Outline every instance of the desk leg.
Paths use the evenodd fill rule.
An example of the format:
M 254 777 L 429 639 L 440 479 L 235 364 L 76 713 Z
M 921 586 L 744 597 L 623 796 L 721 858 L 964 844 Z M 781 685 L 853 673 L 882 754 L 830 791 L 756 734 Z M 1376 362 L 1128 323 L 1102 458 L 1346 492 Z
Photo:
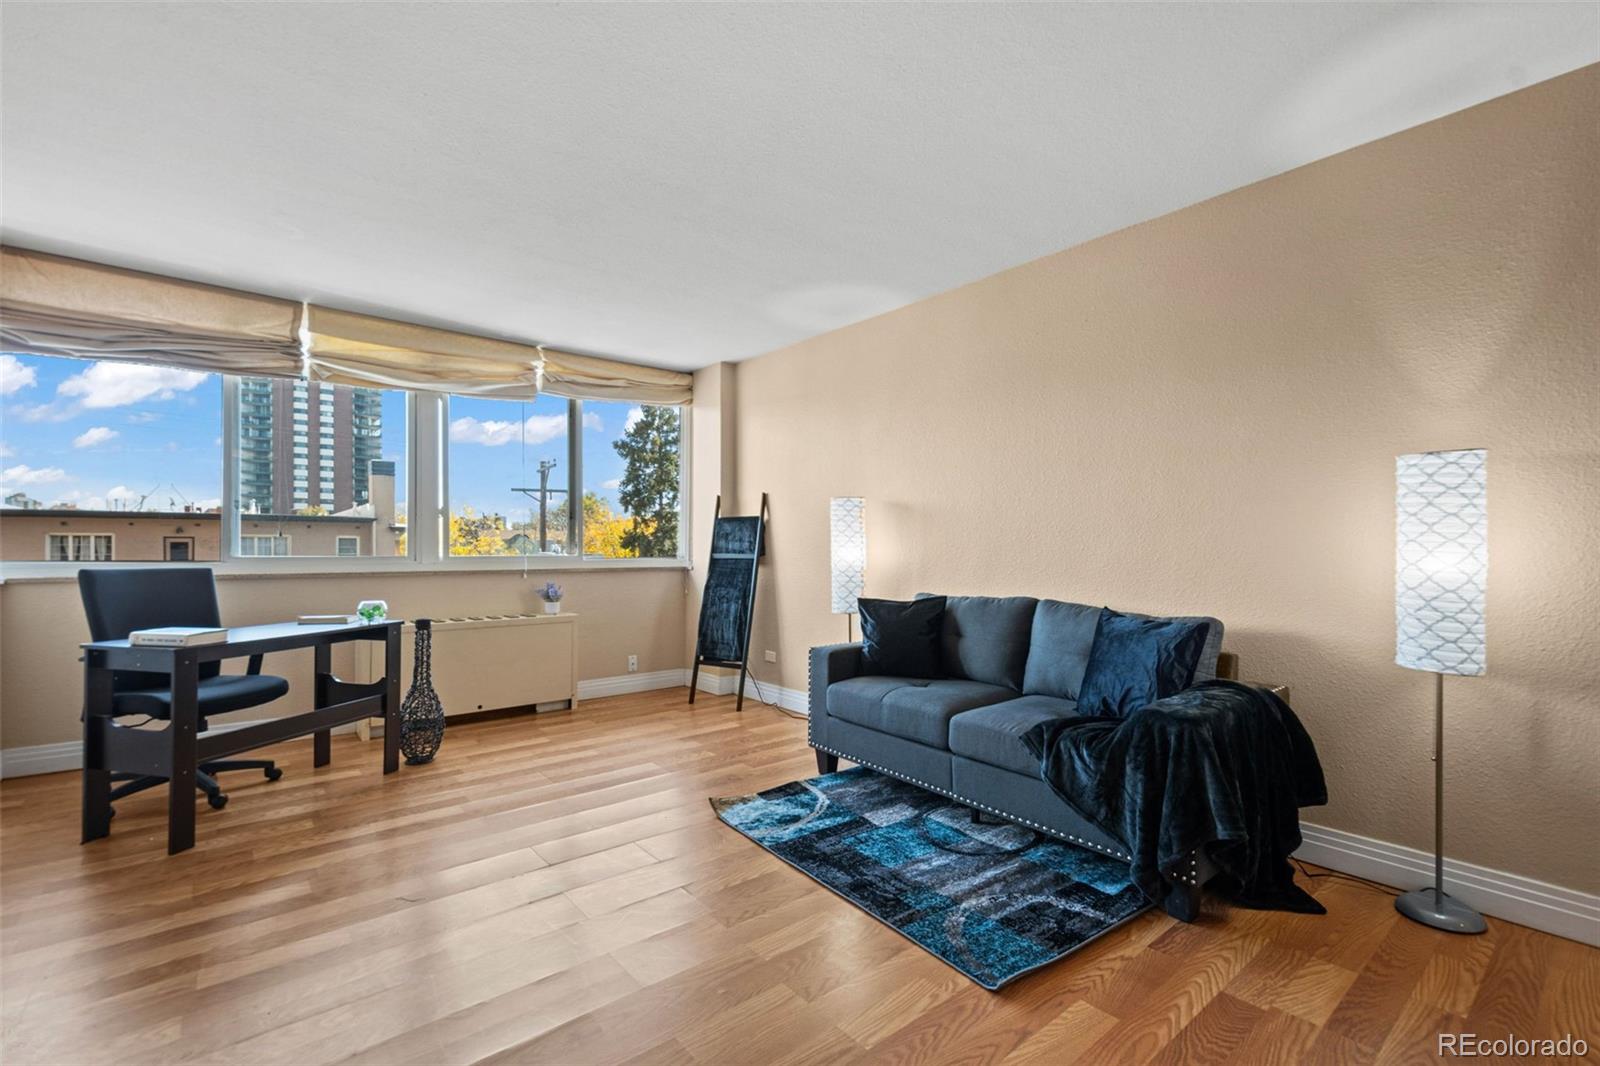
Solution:
M 168 854 L 175 854 L 193 847 L 195 840 L 195 822 L 198 712 L 198 663 L 193 652 L 180 652 L 173 657 L 171 717 L 168 730 L 171 745 L 170 756 L 168 839 Z
M 331 645 L 325 643 L 314 646 L 315 665 L 314 670 L 314 708 L 319 710 L 329 706 L 329 685 L 331 678 Z M 331 764 L 331 732 L 325 729 L 314 732 L 314 767 L 321 767 Z
M 383 774 L 395 773 L 399 765 L 401 725 L 400 721 L 401 625 L 392 623 L 388 628 L 385 645 L 384 737 Z
M 82 839 L 84 843 L 107 836 L 112 812 L 109 796 L 111 784 L 110 771 L 106 764 L 104 729 L 108 726 L 112 697 L 112 671 L 93 664 L 93 653 L 88 653 L 85 671 L 85 689 L 83 726 Z

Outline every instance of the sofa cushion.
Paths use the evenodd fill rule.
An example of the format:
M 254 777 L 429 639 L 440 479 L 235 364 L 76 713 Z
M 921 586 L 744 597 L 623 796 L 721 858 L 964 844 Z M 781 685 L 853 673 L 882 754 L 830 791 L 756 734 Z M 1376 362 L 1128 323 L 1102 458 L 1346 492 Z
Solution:
M 845 680 L 830 686 L 827 693 L 827 709 L 830 716 L 864 727 L 941 749 L 948 749 L 948 728 L 950 719 L 961 712 L 1014 698 L 1015 693 L 1007 689 L 971 681 L 947 679 L 914 679 L 870 675 Z
M 1050 696 L 1066 700 L 1076 700 L 1088 664 L 1101 609 L 1087 605 L 1051 600 L 1040 600 L 1034 615 L 1022 690 L 1025 694 Z
M 1078 715 L 1073 701 L 1032 694 L 957 714 L 951 721 L 949 728 L 949 747 L 952 753 L 1035 778 L 1040 776 L 1040 759 L 1030 753 L 1020 738 L 1027 731 L 1041 722 Z
M 1120 718 L 1191 686 L 1207 633 L 1207 623 L 1131 617 L 1106 608 L 1101 613 L 1089 665 L 1080 690 L 1079 703 L 1083 714 Z
M 941 652 L 944 674 L 949 677 L 1005 686 L 1021 692 L 1035 607 L 1039 601 L 1030 597 L 947 596 L 941 636 Z
M 943 597 L 927 597 L 909 601 L 862 598 L 857 599 L 862 632 L 862 670 L 869 674 L 905 677 L 929 677 L 941 674 L 940 641 L 945 602 Z

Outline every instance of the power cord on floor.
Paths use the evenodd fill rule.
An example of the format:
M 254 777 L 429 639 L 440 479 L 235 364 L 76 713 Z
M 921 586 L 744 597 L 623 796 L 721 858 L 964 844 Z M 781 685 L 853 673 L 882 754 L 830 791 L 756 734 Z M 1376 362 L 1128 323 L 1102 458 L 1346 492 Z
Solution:
M 809 717 L 791 711 L 781 706 L 776 699 L 768 700 L 765 696 L 758 679 L 752 674 L 747 678 L 755 686 L 758 702 L 768 706 L 791 718 L 803 720 Z
M 1326 871 L 1322 873 L 1311 873 L 1299 859 L 1290 858 L 1301 875 L 1310 880 L 1329 878 L 1346 881 L 1368 887 L 1388 895 L 1398 895 L 1397 890 L 1377 882 L 1336 871 Z

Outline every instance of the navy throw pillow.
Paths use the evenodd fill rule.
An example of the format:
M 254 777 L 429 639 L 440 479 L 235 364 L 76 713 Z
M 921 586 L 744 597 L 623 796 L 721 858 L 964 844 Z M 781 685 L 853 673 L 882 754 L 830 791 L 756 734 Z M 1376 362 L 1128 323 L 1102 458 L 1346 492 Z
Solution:
M 862 598 L 858 602 L 863 640 L 862 665 L 864 674 L 925 678 L 938 677 L 940 673 L 939 642 L 945 608 L 945 597 L 934 596 L 908 601 L 898 601 Z
M 1208 623 L 1134 618 L 1103 607 L 1098 623 L 1086 671 L 1079 693 L 1078 714 L 1120 718 L 1189 687 L 1192 682 L 1209 627 Z

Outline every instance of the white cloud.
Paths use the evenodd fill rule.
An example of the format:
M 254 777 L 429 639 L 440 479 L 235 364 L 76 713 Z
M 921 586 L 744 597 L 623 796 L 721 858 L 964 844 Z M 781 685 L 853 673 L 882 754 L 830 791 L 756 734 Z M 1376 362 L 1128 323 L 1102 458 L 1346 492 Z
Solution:
M 45 484 L 67 479 L 66 471 L 57 467 L 33 468 L 25 464 L 18 464 L 0 471 L 0 484 L 10 490 L 18 487 Z
M 451 420 L 448 437 L 452 443 L 465 443 L 498 446 L 523 440 L 532 445 L 541 444 L 563 436 L 566 431 L 566 415 L 533 415 L 522 424 L 515 421 L 481 420 L 468 416 Z
M 24 388 L 36 384 L 37 378 L 35 369 L 25 365 L 12 354 L 0 354 L 0 396 L 8 396 Z
M 66 499 L 76 502 L 81 508 L 88 510 L 131 509 L 137 506 L 144 495 L 131 489 L 124 485 L 118 485 L 106 491 L 105 495 L 72 493 Z
M 119 436 L 119 432 L 105 426 L 94 426 L 74 438 L 72 443 L 75 448 L 88 448 L 105 443 Z
M 602 487 L 609 490 L 615 490 L 620 488 L 620 479 L 614 478 L 606 480 L 601 483 Z
M 638 407 L 632 407 L 628 412 L 624 427 L 624 431 L 630 431 L 643 416 L 642 408 Z
M 583 414 L 582 419 L 582 423 L 585 428 L 598 431 L 603 431 L 603 426 L 601 418 L 597 413 L 590 411 Z
M 126 417 L 126 421 L 131 424 L 148 424 L 157 421 L 162 417 L 160 413 L 153 411 L 139 411 L 130 414 Z
M 209 376 L 202 372 L 136 364 L 111 362 L 96 362 L 80 373 L 65 380 L 57 387 L 57 397 L 75 397 L 84 409 L 98 409 L 123 406 L 149 399 L 165 400 L 173 398 L 178 392 L 190 391 L 202 384 Z

